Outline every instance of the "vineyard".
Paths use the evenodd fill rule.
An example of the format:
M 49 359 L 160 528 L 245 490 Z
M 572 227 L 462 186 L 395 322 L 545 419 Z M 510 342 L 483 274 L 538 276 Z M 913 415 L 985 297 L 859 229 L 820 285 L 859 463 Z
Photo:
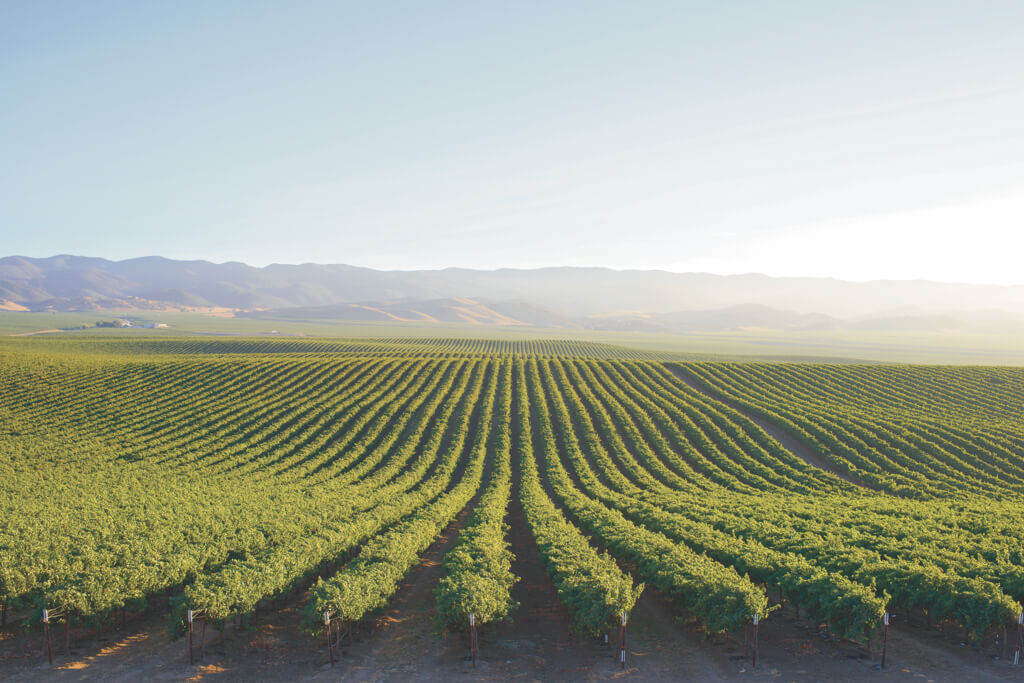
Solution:
M 126 355 L 261 354 L 298 354 L 306 358 L 318 357 L 327 358 L 341 354 L 376 355 L 417 358 L 432 357 L 478 357 L 482 355 L 521 355 L 599 359 L 678 360 L 682 354 L 646 351 L 599 342 L 555 339 L 506 339 L 379 337 L 356 339 L 329 339 L 274 337 L 250 338 L 185 338 L 161 340 L 141 338 L 130 339 L 53 337 L 33 340 L 37 346 L 55 352 Z M 21 348 L 21 341 L 0 339 L 0 350 L 17 350 Z
M 1024 370 L 1018 368 L 699 362 L 595 343 L 571 341 L 218 339 L 120 340 L 6 341 L 0 360 L 0 592 L 4 633 L 32 646 L 32 662 L 59 660 L 71 642 L 142 617 L 159 620 L 185 663 L 209 638 L 288 605 L 320 664 L 346 665 L 341 646 L 373 637 L 373 620 L 391 604 L 423 557 L 450 534 L 429 591 L 434 636 L 455 639 L 472 660 L 488 660 L 488 630 L 523 619 L 521 564 L 535 555 L 576 638 L 608 642 L 616 668 L 626 667 L 625 632 L 640 600 L 655 602 L 707 639 L 735 639 L 745 666 L 756 664 L 759 632 L 768 634 L 784 613 L 858 648 L 870 665 L 882 664 L 889 623 L 943 633 L 999 660 L 995 672 L 1015 673 L 1024 588 Z

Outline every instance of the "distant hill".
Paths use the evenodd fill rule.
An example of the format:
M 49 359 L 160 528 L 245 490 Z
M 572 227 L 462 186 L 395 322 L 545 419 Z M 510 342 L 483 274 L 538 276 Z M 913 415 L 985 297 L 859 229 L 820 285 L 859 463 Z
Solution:
M 1024 315 L 1001 312 L 967 312 L 940 315 L 882 314 L 846 320 L 821 314 L 803 314 L 754 304 L 699 311 L 684 311 L 669 313 L 621 313 L 572 317 L 519 301 L 486 303 L 468 298 L 419 301 L 385 302 L 365 302 L 314 307 L 299 307 L 236 313 L 241 317 L 281 321 L 358 320 L 409 322 L 462 323 L 482 325 L 509 325 L 620 331 L 631 331 L 667 333 L 764 331 L 807 332 L 834 330 L 887 332 L 937 332 L 1024 333 Z
M 238 316 L 271 320 L 370 320 L 383 321 L 464 323 L 488 325 L 526 325 L 556 327 L 581 327 L 579 323 L 569 318 L 523 302 L 513 301 L 486 304 L 469 298 L 429 299 L 392 302 L 372 302 L 344 303 L 313 307 L 297 307 L 267 310 L 240 312 Z
M 1021 327 L 1020 314 L 1024 314 L 1024 288 L 914 281 L 880 281 L 857 283 L 824 278 L 778 278 L 755 274 L 725 276 L 697 273 L 581 268 L 503 269 L 488 271 L 454 268 L 424 271 L 384 271 L 338 264 L 271 265 L 259 268 L 236 262 L 178 261 L 155 256 L 121 261 L 65 255 L 46 258 L 0 257 L 0 310 L 229 310 L 248 316 L 279 319 L 311 318 L 404 320 L 676 332 L 731 329 L 819 330 L 836 328 L 897 330 L 1000 329 L 1007 325 Z
M 796 331 L 833 329 L 840 326 L 840 322 L 835 318 L 819 313 L 798 313 L 757 304 L 743 304 L 720 309 L 701 311 L 686 311 L 661 315 L 661 319 L 675 331 L 766 329 Z

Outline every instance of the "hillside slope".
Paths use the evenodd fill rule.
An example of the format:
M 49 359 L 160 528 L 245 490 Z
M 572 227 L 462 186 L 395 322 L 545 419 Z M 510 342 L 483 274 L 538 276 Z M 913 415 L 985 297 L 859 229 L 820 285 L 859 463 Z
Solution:
M 1024 288 L 915 281 L 855 283 L 823 278 L 778 278 L 755 274 L 721 276 L 708 274 L 590 268 L 503 269 L 488 271 L 454 268 L 426 271 L 384 271 L 339 264 L 271 265 L 259 268 L 236 262 L 178 261 L 154 256 L 120 261 L 65 255 L 46 258 L 0 257 L 0 305 L 38 310 L 144 309 L 221 307 L 242 310 L 324 306 L 343 303 L 421 301 L 464 298 L 490 302 L 515 302 L 570 317 L 618 314 L 628 311 L 656 314 L 722 309 L 737 306 L 760 306 L 807 314 L 834 316 L 875 315 L 878 311 L 891 310 L 913 315 L 953 311 L 1001 310 L 1024 313 Z M 517 315 L 501 312 L 511 318 L 520 319 Z

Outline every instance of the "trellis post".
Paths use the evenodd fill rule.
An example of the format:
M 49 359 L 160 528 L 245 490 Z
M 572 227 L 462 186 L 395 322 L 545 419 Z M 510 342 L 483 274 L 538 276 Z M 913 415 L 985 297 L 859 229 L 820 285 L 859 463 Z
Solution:
M 43 608 L 42 615 L 44 630 L 45 646 L 48 658 L 49 664 L 53 665 L 53 657 L 51 640 L 50 636 L 50 632 L 49 609 Z
M 626 636 L 627 614 L 624 610 L 621 614 L 620 633 L 620 666 L 624 671 L 626 658 Z
M 757 665 L 758 649 L 759 621 L 759 616 L 756 612 L 753 616 L 753 626 L 752 649 L 752 668 L 756 668 Z
M 469 616 L 470 634 L 470 651 L 472 666 L 475 668 L 478 646 L 476 623 L 475 618 L 475 613 L 471 612 Z
M 1019 615 L 1018 619 L 1017 640 L 1017 644 L 1014 659 L 1014 665 L 1018 665 L 1020 662 L 1021 650 L 1024 649 L 1024 610 Z
M 881 663 L 880 668 L 884 669 L 885 667 L 887 650 L 887 638 L 889 627 L 890 614 L 886 611 L 883 615 L 883 637 L 882 644 Z
M 328 644 L 330 664 L 333 668 L 335 662 L 333 648 L 333 642 L 331 632 L 331 620 L 329 611 L 324 611 L 323 618 L 326 629 L 326 635 Z

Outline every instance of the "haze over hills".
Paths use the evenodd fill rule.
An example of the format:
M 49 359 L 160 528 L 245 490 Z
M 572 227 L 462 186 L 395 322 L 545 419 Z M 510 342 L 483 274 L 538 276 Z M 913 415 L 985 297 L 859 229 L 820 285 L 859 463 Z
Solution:
M 268 319 L 388 320 L 677 332 L 734 329 L 816 330 L 843 329 L 946 331 L 957 330 L 1024 331 L 1024 287 L 909 281 L 876 281 L 859 283 L 822 278 L 783 278 L 754 274 L 725 276 L 700 273 L 579 268 L 504 269 L 488 271 L 457 268 L 413 271 L 383 271 L 339 264 L 272 265 L 260 268 L 234 262 L 220 264 L 149 257 L 120 261 L 66 255 L 47 258 L 0 257 L 0 309 L 39 311 L 137 310 L 210 310 Z

